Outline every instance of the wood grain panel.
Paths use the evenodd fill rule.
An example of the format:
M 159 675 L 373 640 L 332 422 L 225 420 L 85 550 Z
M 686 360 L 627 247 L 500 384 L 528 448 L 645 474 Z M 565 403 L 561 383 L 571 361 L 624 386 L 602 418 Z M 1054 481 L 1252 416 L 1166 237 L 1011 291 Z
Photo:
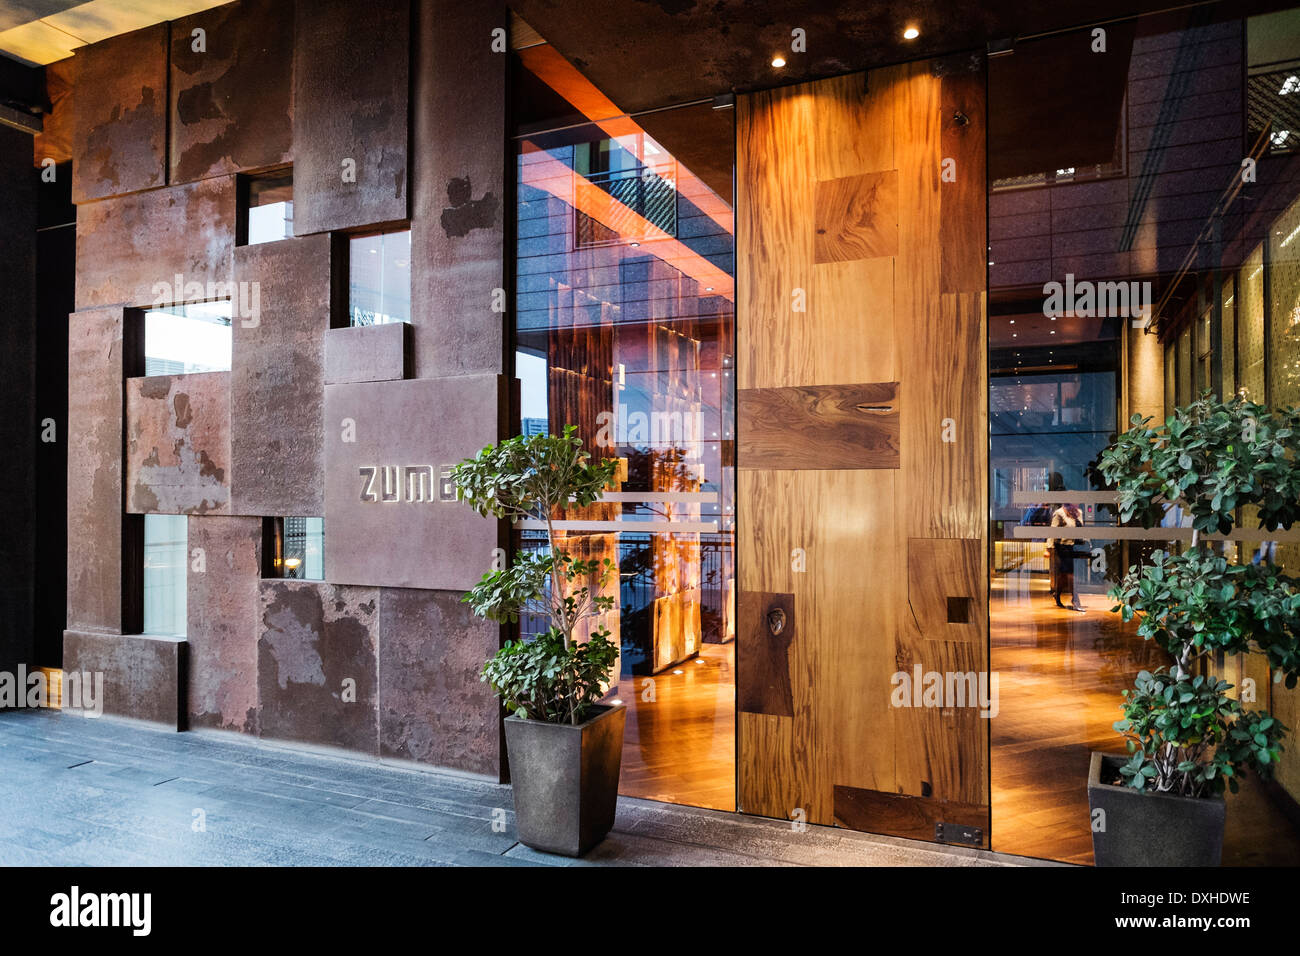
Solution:
M 836 785 L 834 792 L 835 822 L 839 825 L 855 829 L 934 841 L 936 824 L 943 823 L 977 827 L 983 832 L 983 846 L 988 847 L 989 821 L 988 805 L 975 805 Z
M 987 587 L 982 556 L 983 542 L 975 539 L 939 539 L 913 538 L 908 541 L 908 601 L 912 619 L 919 634 L 930 640 L 965 640 L 981 644 L 985 631 L 983 615 L 974 613 L 973 608 L 982 604 Z M 953 621 L 951 606 L 954 599 L 966 602 L 965 621 Z
M 814 199 L 815 219 L 815 262 L 820 263 L 874 258 L 896 254 L 898 247 L 898 175 L 896 169 L 819 182 L 816 186 Z
M 946 63 L 941 81 L 940 134 L 941 163 L 952 160 L 952 181 L 941 180 L 940 246 L 943 266 L 941 273 L 941 293 L 983 292 L 987 279 L 988 248 L 985 239 L 985 193 L 986 185 L 984 116 L 986 111 L 986 85 L 982 59 L 956 57 Z
M 760 592 L 741 592 L 738 611 L 737 709 L 742 712 L 792 717 L 794 713 L 789 661 L 789 651 L 796 633 L 795 595 Z M 779 624 L 774 624 L 770 617 L 779 613 Z
M 742 390 L 739 397 L 739 469 L 863 469 L 899 467 L 899 417 L 898 382 L 851 385 L 831 385 Z
M 933 839 L 936 819 L 987 827 L 987 723 L 975 707 L 893 707 L 894 673 L 911 668 L 979 674 L 987 667 L 984 279 L 985 207 L 982 182 L 984 129 L 982 71 L 962 75 L 927 61 L 740 97 L 738 104 L 738 564 L 741 593 L 792 595 L 799 616 L 797 636 L 787 650 L 792 715 L 742 713 L 738 719 L 740 807 L 784 819 L 800 807 L 810 820 Z M 898 383 L 890 441 L 899 458 L 887 468 L 863 467 L 867 442 L 841 434 L 857 410 L 842 390 L 863 382 Z M 942 161 L 949 152 L 972 182 L 941 183 Z M 896 233 L 886 237 L 876 206 L 893 203 L 896 189 Z M 820 420 L 825 395 L 840 395 L 835 428 Z

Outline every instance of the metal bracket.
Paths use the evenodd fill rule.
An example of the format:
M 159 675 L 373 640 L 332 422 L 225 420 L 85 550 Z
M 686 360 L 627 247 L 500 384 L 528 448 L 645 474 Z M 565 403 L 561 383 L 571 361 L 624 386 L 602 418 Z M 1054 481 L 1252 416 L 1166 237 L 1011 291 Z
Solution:
M 935 840 L 939 842 L 983 846 L 983 833 L 981 828 L 958 824 L 946 824 L 941 821 L 935 824 Z

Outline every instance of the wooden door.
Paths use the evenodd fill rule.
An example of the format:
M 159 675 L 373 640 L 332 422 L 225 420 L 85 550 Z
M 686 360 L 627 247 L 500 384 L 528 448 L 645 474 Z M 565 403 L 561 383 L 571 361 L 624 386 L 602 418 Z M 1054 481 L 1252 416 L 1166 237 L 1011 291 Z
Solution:
M 742 96 L 738 103 L 738 608 L 739 787 L 741 808 L 747 812 L 931 840 L 988 845 L 988 723 L 977 706 L 900 706 L 899 674 L 938 674 L 962 688 L 987 670 L 987 494 L 985 72 L 981 56 L 909 64 Z

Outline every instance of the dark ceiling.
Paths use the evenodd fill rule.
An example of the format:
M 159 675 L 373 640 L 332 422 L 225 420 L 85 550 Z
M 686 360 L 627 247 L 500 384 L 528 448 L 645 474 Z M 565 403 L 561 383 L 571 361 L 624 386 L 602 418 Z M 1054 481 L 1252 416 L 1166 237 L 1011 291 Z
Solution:
M 514 10 L 626 112 L 634 112 L 738 90 L 768 87 L 810 78 L 833 75 L 943 53 L 985 48 L 990 41 L 1021 37 L 1179 6 L 1178 0 L 951 0 L 816 2 L 812 0 L 556 0 L 512 0 Z M 1295 0 L 1238 0 L 1217 5 L 1226 17 L 1288 8 Z M 806 31 L 806 53 L 790 52 L 792 30 Z M 784 68 L 774 71 L 769 62 L 778 51 L 788 60 Z M 921 35 L 913 41 L 903 40 L 902 31 L 915 23 Z

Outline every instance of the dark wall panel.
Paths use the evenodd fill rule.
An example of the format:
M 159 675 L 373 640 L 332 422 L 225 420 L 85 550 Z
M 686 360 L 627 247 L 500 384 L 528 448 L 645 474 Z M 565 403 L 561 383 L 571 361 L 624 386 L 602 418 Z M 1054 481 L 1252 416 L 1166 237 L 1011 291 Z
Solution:
M 191 515 L 188 521 L 188 544 L 192 563 L 187 575 L 188 709 L 190 725 L 257 733 L 257 685 L 259 601 L 262 522 L 257 518 Z M 201 556 L 203 571 L 196 570 L 192 564 L 197 550 Z
M 35 284 L 37 203 L 36 180 L 30 168 L 32 144 L 28 134 L 0 126 L 0 170 L 6 186 L 0 193 L 0 304 L 5 320 L 0 326 L 0 374 L 5 386 L 5 414 L 0 422 L 0 446 L 5 449 L 5 465 L 0 474 L 0 493 L 7 504 L 6 533 L 0 541 L 0 669 L 20 662 L 33 663 L 33 627 L 35 474 L 39 424 L 35 414 L 36 290 Z
M 236 248 L 234 256 L 235 281 L 258 287 L 259 313 L 255 318 L 235 318 L 233 331 L 231 426 L 232 513 L 269 516 L 302 515 L 324 515 L 324 439 L 323 396 L 325 335 L 330 326 L 331 242 L 328 234 Z
M 172 26 L 170 70 L 170 182 L 178 183 L 291 161 L 292 114 L 293 4 L 282 0 L 242 0 L 175 21 Z M 196 52 L 194 30 L 202 29 L 205 49 Z
M 420 0 L 417 19 L 420 42 L 416 50 L 413 117 L 415 141 L 424 145 L 413 156 L 412 287 L 412 322 L 414 326 L 414 375 L 424 377 L 502 370 L 504 314 L 492 311 L 494 289 L 504 288 L 504 155 L 506 54 L 491 52 L 491 31 L 509 22 L 505 5 L 494 0 L 469 4 L 445 0 Z
M 384 588 L 380 593 L 380 619 L 379 690 L 381 755 L 496 776 L 500 770 L 499 725 L 500 707 L 494 694 L 479 678 L 483 662 L 495 652 L 501 639 L 499 626 L 474 616 L 458 592 Z
M 261 734 L 266 738 L 308 742 L 378 754 L 377 671 L 377 590 L 310 582 L 262 581 L 260 586 L 259 687 Z
M 207 294 L 211 283 L 229 284 L 235 230 L 236 190 L 233 175 L 136 194 L 78 207 L 77 222 L 77 308 L 82 309 L 111 304 L 148 305 L 158 300 L 160 293 L 174 287 L 178 274 L 183 283 L 201 283 L 204 293 L 188 298 L 215 298 L 223 296 Z
M 297 3 L 293 60 L 294 88 L 293 141 L 295 145 L 294 226 L 296 235 L 354 228 L 408 218 L 408 98 L 410 51 L 410 13 L 408 0 L 375 0 L 364 5 L 364 15 L 350 0 L 315 0 Z M 344 162 L 354 162 L 355 181 L 344 181 Z M 462 57 L 459 76 L 469 76 Z
M 166 180 L 167 52 L 169 24 L 163 23 L 82 47 L 74 56 L 74 134 L 73 199 L 78 204 L 164 185 Z

